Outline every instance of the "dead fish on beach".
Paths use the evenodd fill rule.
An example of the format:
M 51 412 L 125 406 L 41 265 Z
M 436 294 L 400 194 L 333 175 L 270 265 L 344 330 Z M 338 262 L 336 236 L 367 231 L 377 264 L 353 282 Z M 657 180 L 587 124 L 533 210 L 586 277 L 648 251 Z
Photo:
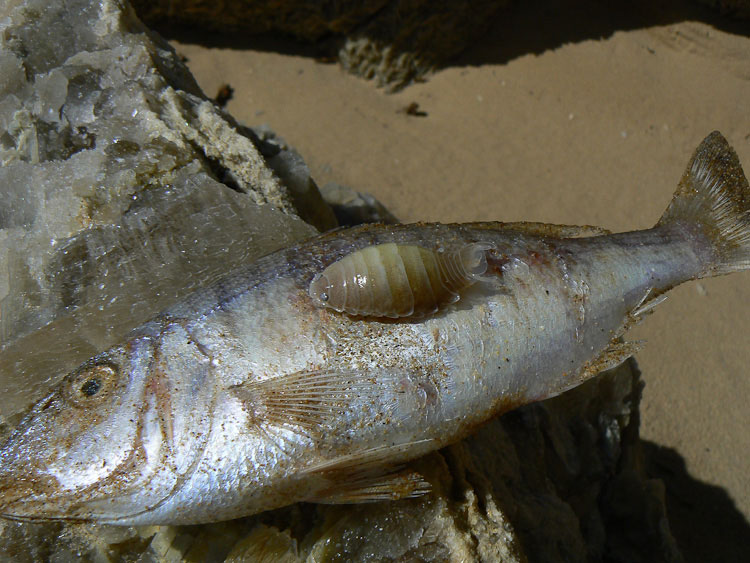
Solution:
M 685 281 L 750 269 L 750 188 L 735 153 L 717 131 L 699 145 L 666 212 L 653 229 L 610 235 L 597 228 L 518 223 L 371 225 L 328 233 L 267 256 L 196 293 L 134 331 L 125 342 L 90 359 L 66 377 L 58 388 L 34 406 L 0 450 L 0 516 L 21 520 L 57 519 L 122 524 L 192 524 L 235 518 L 297 502 L 358 503 L 414 497 L 429 492 L 429 483 L 403 463 L 463 438 L 479 424 L 512 408 L 562 393 L 630 357 L 640 345 L 621 340 L 628 328 L 662 299 L 667 290 Z

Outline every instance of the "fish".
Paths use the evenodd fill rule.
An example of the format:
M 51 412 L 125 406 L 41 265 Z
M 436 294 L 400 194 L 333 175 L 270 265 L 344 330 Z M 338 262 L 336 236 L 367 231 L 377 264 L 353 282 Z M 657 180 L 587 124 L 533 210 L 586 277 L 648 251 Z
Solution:
M 671 288 L 689 280 L 750 269 L 750 187 L 736 154 L 719 132 L 713 132 L 697 147 L 666 211 L 651 229 L 614 234 L 595 227 L 516 223 L 368 225 L 329 232 L 266 256 L 201 289 L 134 330 L 124 341 L 84 362 L 29 411 L 0 448 L 0 517 L 22 521 L 57 520 L 127 525 L 208 523 L 245 516 L 299 502 L 354 503 L 389 501 L 430 494 L 430 483 L 407 462 L 461 439 L 492 418 L 516 407 L 563 393 L 632 356 L 642 344 L 623 339 L 628 329 L 657 305 Z M 406 292 L 429 305 L 410 311 L 400 297 L 362 309 L 320 298 L 338 267 L 366 278 L 353 292 L 372 292 L 369 264 L 381 265 L 396 253 L 405 267 L 440 256 L 465 257 L 463 281 L 437 298 L 430 298 L 426 284 L 407 275 L 394 277 L 375 293 L 382 302 Z

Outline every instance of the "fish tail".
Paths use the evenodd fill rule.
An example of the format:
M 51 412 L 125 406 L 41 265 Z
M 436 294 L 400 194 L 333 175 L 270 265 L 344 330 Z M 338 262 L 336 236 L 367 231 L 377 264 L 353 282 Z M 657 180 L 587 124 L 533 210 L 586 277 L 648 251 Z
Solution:
M 750 187 L 736 153 L 719 131 L 714 131 L 703 140 L 693 155 L 670 204 L 658 223 L 656 227 L 676 225 L 687 228 L 686 233 L 702 232 L 711 247 L 705 252 L 705 266 L 699 277 L 717 276 L 750 268 Z

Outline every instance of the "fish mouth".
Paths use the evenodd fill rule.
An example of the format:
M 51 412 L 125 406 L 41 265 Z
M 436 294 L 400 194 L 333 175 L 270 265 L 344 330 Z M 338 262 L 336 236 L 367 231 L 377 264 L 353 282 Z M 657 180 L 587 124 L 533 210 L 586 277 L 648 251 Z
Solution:
M 81 499 L 82 489 L 59 492 L 45 492 L 39 489 L 48 489 L 50 485 L 39 485 L 47 479 L 22 478 L 16 479 L 13 474 L 0 474 L 0 518 L 22 522 L 39 522 L 60 521 L 76 523 L 100 522 L 131 518 L 143 512 L 137 509 L 131 513 L 111 514 L 102 513 L 96 506 L 104 502 L 111 502 L 135 492 L 141 488 L 135 485 L 115 494 L 100 493 L 91 498 Z
M 36 508 L 32 505 L 27 508 L 22 512 L 17 511 L 9 512 L 5 512 L 5 507 L 0 507 L 0 518 L 13 521 L 29 523 L 58 521 L 84 523 L 92 521 L 87 519 L 68 516 L 48 515 L 40 516 L 40 509 Z M 25 507 L 26 502 L 21 505 Z M 27 511 L 29 513 L 22 513 Z
M 24 504 L 34 497 L 38 497 L 43 490 L 50 492 L 60 485 L 53 477 L 42 478 L 31 467 L 25 467 L 25 472 L 12 466 L 0 469 L 0 515 L 10 517 L 14 514 L 8 511 L 14 507 Z M 0 465 L 4 460 L 0 456 Z
M 28 481 L 22 481 L 20 487 L 18 481 L 14 479 L 12 475 L 4 474 L 0 476 L 0 517 L 10 520 L 29 522 L 66 519 L 62 516 L 58 516 L 50 513 L 50 505 L 59 507 L 59 499 L 39 499 L 38 495 Z M 58 512 L 58 508 L 52 512 Z
M 86 513 L 86 503 L 75 499 L 73 494 L 63 495 L 47 498 L 34 498 L 34 494 L 28 494 L 13 500 L 12 502 L 0 504 L 0 518 L 21 522 L 52 522 L 89 523 L 101 520 L 99 516 L 91 512 Z
M 48 475 L 41 475 L 28 469 L 24 475 L 20 472 L 8 471 L 0 471 L 0 517 L 10 520 L 28 522 L 63 520 L 68 521 L 84 521 L 87 519 L 75 516 L 77 502 L 72 493 L 58 493 L 60 486 L 58 480 Z
M 138 449 L 134 448 L 126 459 L 104 479 L 87 486 L 66 490 L 56 477 L 36 468 L 19 464 L 19 459 L 0 459 L 0 466 L 5 462 L 7 466 L 0 470 L 0 518 L 21 522 L 41 522 L 100 523 L 117 524 L 145 516 L 167 503 L 178 494 L 185 483 L 191 478 L 202 458 L 204 447 L 194 453 L 185 472 L 174 476 L 171 486 L 148 499 L 142 499 L 142 503 L 134 501 L 148 489 L 153 480 L 165 476 L 163 470 L 145 476 L 135 468 Z M 160 458 L 167 457 L 171 445 L 164 444 L 164 448 L 160 453 Z

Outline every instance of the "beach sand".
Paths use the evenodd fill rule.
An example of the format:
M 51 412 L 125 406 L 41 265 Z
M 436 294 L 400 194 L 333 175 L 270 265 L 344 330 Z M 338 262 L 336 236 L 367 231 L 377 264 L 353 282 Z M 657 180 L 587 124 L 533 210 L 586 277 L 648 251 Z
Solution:
M 266 124 L 302 154 L 319 186 L 333 181 L 374 195 L 403 222 L 500 220 L 599 225 L 618 232 L 652 227 L 665 209 L 695 147 L 711 130 L 720 129 L 737 151 L 746 171 L 750 171 L 750 36 L 737 25 L 693 4 L 665 2 L 631 17 L 613 12 L 576 13 L 537 2 L 499 17 L 490 33 L 460 58 L 426 80 L 391 95 L 367 81 L 345 73 L 338 65 L 318 63 L 307 48 L 284 42 L 245 40 L 241 48 L 230 48 L 231 39 L 211 37 L 172 39 L 206 94 L 213 97 L 224 82 L 235 90 L 226 108 L 238 121 L 251 126 Z M 641 436 L 646 442 L 649 472 L 665 480 L 672 528 L 688 560 L 727 560 L 750 549 L 750 480 L 748 476 L 750 448 L 750 272 L 681 285 L 628 338 L 648 341 L 636 357 L 645 381 L 641 410 Z M 409 115 L 403 110 L 414 102 L 425 115 Z

